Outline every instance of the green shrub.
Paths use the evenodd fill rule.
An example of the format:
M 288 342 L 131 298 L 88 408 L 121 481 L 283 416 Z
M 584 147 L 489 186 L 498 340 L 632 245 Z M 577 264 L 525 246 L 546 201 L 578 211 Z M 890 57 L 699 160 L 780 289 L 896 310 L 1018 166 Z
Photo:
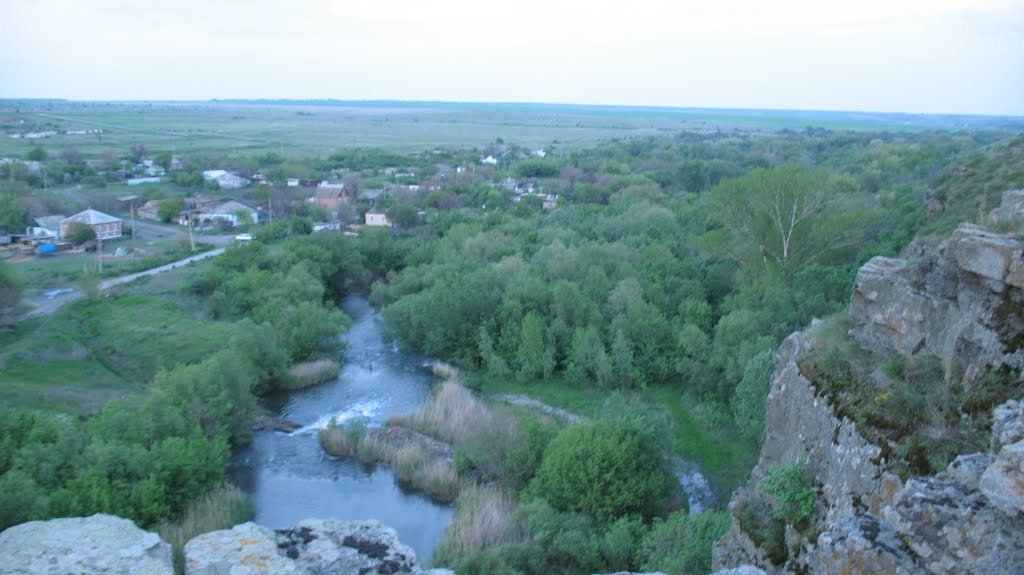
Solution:
M 648 435 L 640 420 L 620 420 L 615 422 L 577 423 L 568 427 L 552 440 L 545 452 L 540 468 L 528 488 L 529 495 L 547 500 L 555 509 L 584 513 L 606 522 L 625 515 L 637 515 L 649 519 L 663 512 L 677 486 L 660 452 L 647 441 Z
M 712 549 L 714 542 L 728 531 L 731 516 L 725 511 L 707 511 L 692 515 L 684 511 L 674 513 L 663 521 L 656 520 L 649 533 L 644 537 L 641 548 L 641 553 L 644 559 L 641 568 L 645 571 L 658 571 L 676 575 L 703 575 L 712 571 Z
M 797 461 L 787 466 L 773 467 L 762 481 L 759 487 L 764 491 L 774 496 L 773 510 L 776 519 L 784 520 L 793 526 L 804 526 L 809 518 L 814 514 L 816 507 L 816 493 L 812 482 L 812 478 L 807 469 L 807 462 L 806 458 Z

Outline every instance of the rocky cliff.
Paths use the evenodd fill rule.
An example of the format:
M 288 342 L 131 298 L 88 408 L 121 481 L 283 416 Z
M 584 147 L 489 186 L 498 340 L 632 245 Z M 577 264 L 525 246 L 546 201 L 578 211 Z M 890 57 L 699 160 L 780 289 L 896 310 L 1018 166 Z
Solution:
M 447 570 L 423 570 L 418 566 L 414 551 L 400 542 L 395 531 L 376 521 L 350 522 L 333 520 L 305 519 L 292 528 L 275 530 L 251 523 L 198 536 L 185 544 L 185 575 L 390 575 L 399 573 L 414 575 L 451 575 Z M 172 575 L 174 571 L 170 546 L 157 535 L 138 528 L 130 520 L 98 514 L 90 517 L 35 521 L 12 527 L 0 534 L 0 575 Z
M 989 226 L 1009 233 L 963 223 L 941 247 L 930 251 L 918 246 L 908 249 L 908 259 L 874 258 L 858 272 L 845 337 L 858 358 L 895 359 L 933 358 L 941 367 L 925 394 L 944 398 L 911 404 L 910 421 L 889 422 L 891 397 L 897 393 L 881 364 L 831 373 L 808 366 L 844 364 L 811 361 L 828 339 L 820 322 L 787 338 L 777 353 L 775 375 L 766 404 L 766 426 L 763 449 L 749 483 L 735 493 L 730 505 L 733 525 L 713 550 L 716 570 L 750 563 L 772 573 L 1024 573 L 1024 408 L 1018 401 L 1024 394 L 1024 243 L 1018 238 L 1024 216 L 1024 190 L 1006 193 L 1002 206 L 990 214 Z M 816 492 L 814 516 L 798 526 L 765 514 L 767 496 L 761 486 L 769 470 L 803 460 Z M 961 442 L 978 450 L 955 458 L 941 472 L 923 476 L 912 472 L 930 464 L 916 438 L 970 437 L 970 426 L 991 426 L 991 442 Z M 914 444 L 900 443 L 899 425 L 917 427 Z M 947 410 L 945 428 L 932 424 L 937 410 Z M 955 409 L 943 405 L 945 394 L 961 399 Z

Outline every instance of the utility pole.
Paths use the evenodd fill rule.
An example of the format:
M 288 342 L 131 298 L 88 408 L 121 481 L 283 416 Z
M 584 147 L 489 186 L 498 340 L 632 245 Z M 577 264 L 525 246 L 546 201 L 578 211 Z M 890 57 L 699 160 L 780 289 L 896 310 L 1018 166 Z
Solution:
M 193 233 L 192 218 L 192 214 L 186 210 L 186 214 L 188 221 L 189 237 L 192 254 L 195 253 L 195 243 Z
M 102 275 L 103 270 L 102 253 L 102 237 L 97 234 L 97 263 L 98 275 Z
M 132 228 L 132 240 L 135 240 L 136 236 L 135 213 L 135 203 L 134 205 L 135 200 L 130 201 L 130 212 Z

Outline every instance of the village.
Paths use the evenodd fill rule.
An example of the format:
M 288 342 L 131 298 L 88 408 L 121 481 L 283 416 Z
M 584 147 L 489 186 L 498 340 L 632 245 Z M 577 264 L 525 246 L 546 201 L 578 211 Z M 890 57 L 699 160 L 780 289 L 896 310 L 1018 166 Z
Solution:
M 463 205 L 469 195 L 485 206 L 547 211 L 558 207 L 558 193 L 546 193 L 543 178 L 525 177 L 499 167 L 500 151 L 455 158 L 459 163 L 429 162 L 419 157 L 419 164 L 358 168 L 340 167 L 319 171 L 292 165 L 289 170 L 313 177 L 294 177 L 270 161 L 267 166 L 239 166 L 229 158 L 213 169 L 191 158 L 166 153 L 151 154 L 139 145 L 126 158 L 85 159 L 65 150 L 51 158 L 39 146 L 23 159 L 0 158 L 0 175 L 41 187 L 51 199 L 30 204 L 24 229 L 0 225 L 0 257 L 22 269 L 27 294 L 41 300 L 68 289 L 83 274 L 111 277 L 158 267 L 216 248 L 281 232 L 359 234 L 362 229 L 385 229 L 394 234 L 414 233 L 416 226 L 435 220 L 441 213 Z M 527 162 L 544 158 L 544 150 L 530 151 L 513 148 L 514 155 Z

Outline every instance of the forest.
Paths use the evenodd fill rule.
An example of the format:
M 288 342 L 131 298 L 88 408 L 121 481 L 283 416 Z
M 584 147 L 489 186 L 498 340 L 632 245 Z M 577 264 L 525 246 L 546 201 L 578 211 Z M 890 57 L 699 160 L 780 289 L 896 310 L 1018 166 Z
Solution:
M 430 192 L 383 195 L 376 202 L 397 224 L 390 230 L 363 230 L 359 237 L 309 232 L 306 213 L 296 208 L 293 222 L 258 225 L 253 243 L 236 246 L 188 275 L 179 296 L 197 302 L 202 322 L 232 322 L 235 335 L 201 361 L 158 370 L 144 395 L 111 402 L 95 414 L 74 416 L 40 409 L 0 409 L 0 529 L 29 519 L 108 512 L 151 526 L 184 518 L 195 503 L 224 485 L 230 448 L 247 442 L 260 395 L 283 385 L 291 364 L 339 355 L 335 337 L 349 321 L 334 304 L 352 290 L 368 293 L 399 344 L 460 367 L 468 386 L 483 396 L 515 390 L 582 412 L 597 422 L 555 429 L 520 421 L 523 451 L 509 454 L 524 473 L 494 478 L 513 511 L 506 532 L 472 544 L 443 546 L 436 560 L 463 573 L 577 573 L 609 568 L 661 569 L 671 573 L 703 573 L 710 567 L 710 544 L 729 524 L 721 509 L 691 516 L 678 508 L 663 455 L 684 456 L 704 469 L 723 502 L 746 478 L 758 452 L 775 349 L 790 332 L 846 309 L 857 268 L 874 255 L 899 255 L 912 241 L 933 242 L 960 222 L 981 219 L 1005 190 L 1024 187 L 1024 136 L 995 131 L 849 132 L 811 128 L 770 132 L 737 131 L 614 140 L 589 148 L 531 157 L 527 149 L 497 141 L 489 148 L 502 159 L 494 169 L 465 170 Z M 387 166 L 413 167 L 421 174 L 436 172 L 438 163 L 476 163 L 483 149 L 412 155 L 354 148 L 322 158 L 222 157 L 218 161 L 270 172 L 276 181 L 296 173 L 325 176 L 342 167 L 371 181 Z M 601 460 L 621 472 L 621 483 L 599 491 L 574 461 Z M 557 206 L 546 209 L 537 194 L 514 195 L 499 184 L 508 181 L 558 196 Z M 24 200 L 40 182 L 31 179 L 4 188 L 0 203 Z M 8 295 L 20 287 L 8 263 L 0 262 L 0 284 Z M 463 443 L 461 465 L 485 473 L 471 443 Z M 111 302 L 84 300 L 70 306 L 83 318 Z M 455 507 L 471 509 L 475 491 L 466 490 Z M 181 176 L 180 186 L 202 185 Z

